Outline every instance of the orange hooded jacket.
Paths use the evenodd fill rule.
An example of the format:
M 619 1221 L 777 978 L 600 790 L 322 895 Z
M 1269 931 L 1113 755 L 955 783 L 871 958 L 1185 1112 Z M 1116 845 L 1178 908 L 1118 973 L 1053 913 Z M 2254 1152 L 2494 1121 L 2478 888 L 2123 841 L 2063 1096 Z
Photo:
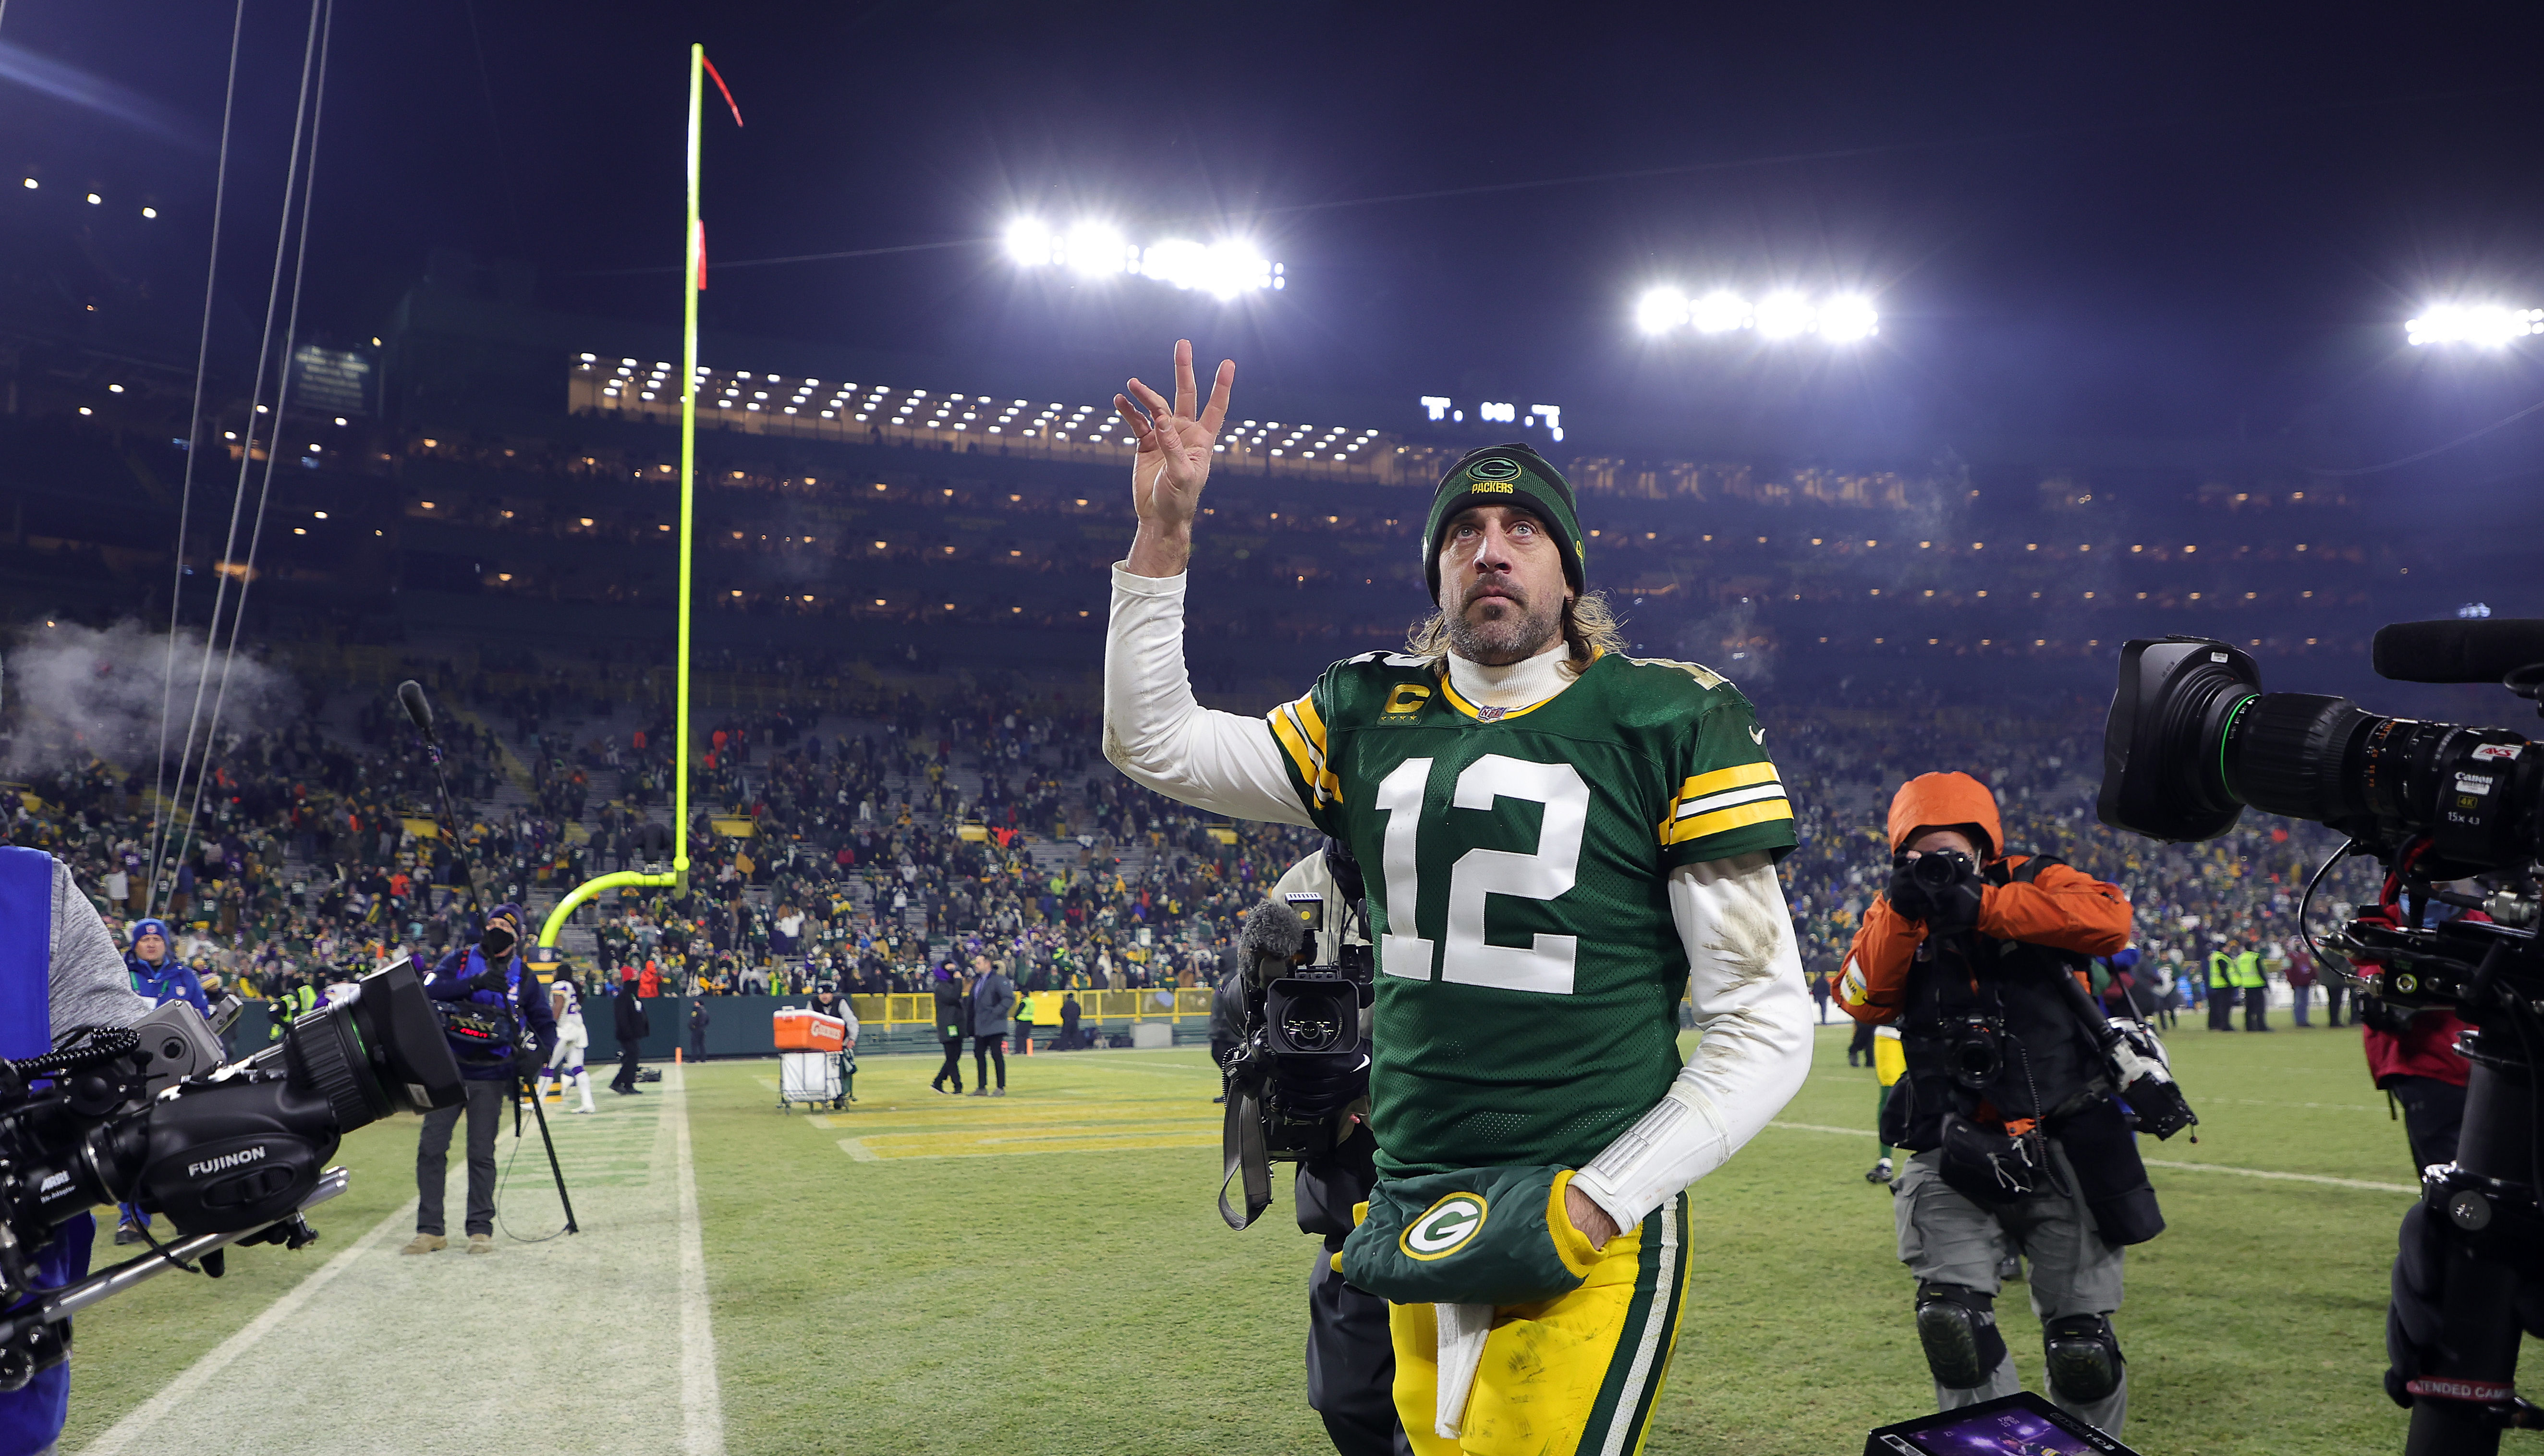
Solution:
M 2118 888 L 2062 863 L 2043 866 L 2031 881 L 1985 886 L 1976 932 L 1996 940 L 2031 943 L 2091 956 L 2112 955 L 2131 940 L 2132 911 Z M 1906 1004 L 1908 977 L 1927 927 L 1901 916 L 1877 893 L 1865 915 L 1842 970 L 1834 1000 L 1857 1021 L 1878 1024 L 1891 1021 Z M 1974 827 L 1986 841 L 1981 852 L 1987 863 L 2018 869 L 2031 857 L 2003 855 L 1998 807 L 1991 792 L 1972 777 L 1958 773 L 1928 773 L 1906 783 L 1895 796 L 1888 813 L 1888 834 L 1895 855 L 1924 829 Z

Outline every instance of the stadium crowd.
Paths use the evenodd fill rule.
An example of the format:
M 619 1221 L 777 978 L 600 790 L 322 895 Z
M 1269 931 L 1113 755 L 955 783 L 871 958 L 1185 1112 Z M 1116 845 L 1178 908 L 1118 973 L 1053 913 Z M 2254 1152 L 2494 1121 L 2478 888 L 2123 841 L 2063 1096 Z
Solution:
M 1009 683 L 937 691 L 910 682 L 865 685 L 842 714 L 798 706 L 702 714 L 694 721 L 690 894 L 620 890 L 578 915 L 593 935 L 585 971 L 603 984 L 632 973 L 673 994 L 924 991 L 936 967 L 991 958 L 1025 991 L 1205 985 L 1246 907 L 1315 841 L 1307 830 L 1214 820 L 1129 784 L 1093 752 L 1099 727 L 1089 709 Z M 149 884 L 154 823 L 148 770 L 89 762 L 34 776 L 0 803 L 0 833 L 64 856 L 116 923 L 155 912 L 176 928 L 178 953 L 199 971 L 263 997 L 407 951 L 424 959 L 473 936 L 472 907 L 511 900 L 539 911 L 590 876 L 668 860 L 673 726 L 645 671 L 607 658 L 545 669 L 525 656 L 499 675 L 430 660 L 411 663 L 446 703 L 442 740 L 460 826 L 455 846 L 438 833 L 432 774 L 388 693 L 331 715 L 314 691 L 291 724 L 227 741 L 192 821 L 163 815 L 158 893 Z M 1888 876 L 1880 807 L 1898 781 L 1939 766 L 1966 767 L 1999 791 L 2011 847 L 2054 855 L 2123 886 L 2137 907 L 2141 954 L 2194 994 L 2208 953 L 2273 947 L 2293 937 L 2297 891 L 2335 842 L 2315 825 L 2251 817 L 2224 840 L 2161 847 L 2098 824 L 2099 706 L 2078 699 L 2012 721 L 1914 691 L 1798 703 L 1770 686 L 1756 694 L 1795 801 L 1799 846 L 1782 867 L 1808 972 L 1832 978 L 1863 911 Z M 726 662 L 802 676 L 824 664 Z

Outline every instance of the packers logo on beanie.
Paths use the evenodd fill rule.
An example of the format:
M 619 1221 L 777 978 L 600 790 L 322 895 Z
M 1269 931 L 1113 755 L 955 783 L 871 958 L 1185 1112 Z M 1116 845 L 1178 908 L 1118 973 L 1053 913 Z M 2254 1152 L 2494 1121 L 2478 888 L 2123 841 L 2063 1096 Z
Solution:
M 1576 595 L 1585 589 L 1585 558 L 1572 488 L 1556 468 L 1524 443 L 1507 443 L 1480 448 L 1463 457 L 1442 479 L 1429 511 L 1424 535 L 1423 564 L 1427 585 L 1436 604 L 1440 594 L 1439 553 L 1449 522 L 1460 512 L 1477 505 L 1505 505 L 1527 510 L 1541 520 L 1553 535 L 1559 548 L 1566 580 Z

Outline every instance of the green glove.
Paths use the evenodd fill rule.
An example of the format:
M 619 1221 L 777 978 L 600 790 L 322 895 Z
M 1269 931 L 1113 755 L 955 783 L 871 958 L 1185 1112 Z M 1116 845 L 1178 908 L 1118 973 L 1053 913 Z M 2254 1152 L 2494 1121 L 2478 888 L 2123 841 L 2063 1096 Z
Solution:
M 1578 1288 L 1598 1256 L 1586 1237 L 1573 1227 L 1563 1205 L 1572 1171 L 1550 1166 L 1507 1166 L 1379 1182 L 1355 1230 L 1346 1240 L 1336 1264 L 1353 1286 L 1397 1303 L 1528 1304 L 1550 1299 Z

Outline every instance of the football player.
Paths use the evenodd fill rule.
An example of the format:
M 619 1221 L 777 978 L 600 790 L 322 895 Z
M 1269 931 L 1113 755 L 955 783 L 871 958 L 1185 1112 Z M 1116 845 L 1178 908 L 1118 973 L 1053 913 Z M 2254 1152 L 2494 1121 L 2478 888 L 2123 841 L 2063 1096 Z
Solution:
M 1811 1008 L 1774 862 L 1794 845 L 1790 806 L 1749 701 L 1706 666 L 1625 657 L 1603 602 L 1586 592 L 1584 541 L 1569 484 L 1525 444 L 1475 450 L 1443 477 L 1428 510 L 1420 551 L 1438 610 L 1404 653 L 1373 652 L 1332 665 L 1307 693 L 1260 720 L 1200 709 L 1183 666 L 1182 611 L 1193 527 L 1235 371 L 1224 360 L 1202 405 L 1187 342 L 1176 345 L 1172 402 L 1133 378 L 1114 406 L 1138 441 L 1132 482 L 1139 528 L 1114 577 L 1105 668 L 1106 756 L 1140 784 L 1215 813 L 1314 826 L 1345 844 L 1365 869 L 1379 963 L 1370 1111 L 1380 1184 L 1336 1266 L 1391 1305 L 1395 1403 L 1417 1453 L 1637 1450 L 1668 1366 L 1688 1286 L 1685 1189 L 1753 1137 L 1798 1089 L 1809 1067 Z M 1691 999 L 1702 1041 L 1683 1064 L 1677 1040 L 1681 998 Z
M 550 986 L 551 1010 L 557 1024 L 557 1039 L 537 1079 L 534 1095 L 543 1099 L 552 1077 L 564 1088 L 580 1089 L 581 1105 L 575 1111 L 582 1114 L 596 1111 L 585 1057 L 589 1036 L 581 1004 L 579 986 L 573 979 L 560 973 Z

